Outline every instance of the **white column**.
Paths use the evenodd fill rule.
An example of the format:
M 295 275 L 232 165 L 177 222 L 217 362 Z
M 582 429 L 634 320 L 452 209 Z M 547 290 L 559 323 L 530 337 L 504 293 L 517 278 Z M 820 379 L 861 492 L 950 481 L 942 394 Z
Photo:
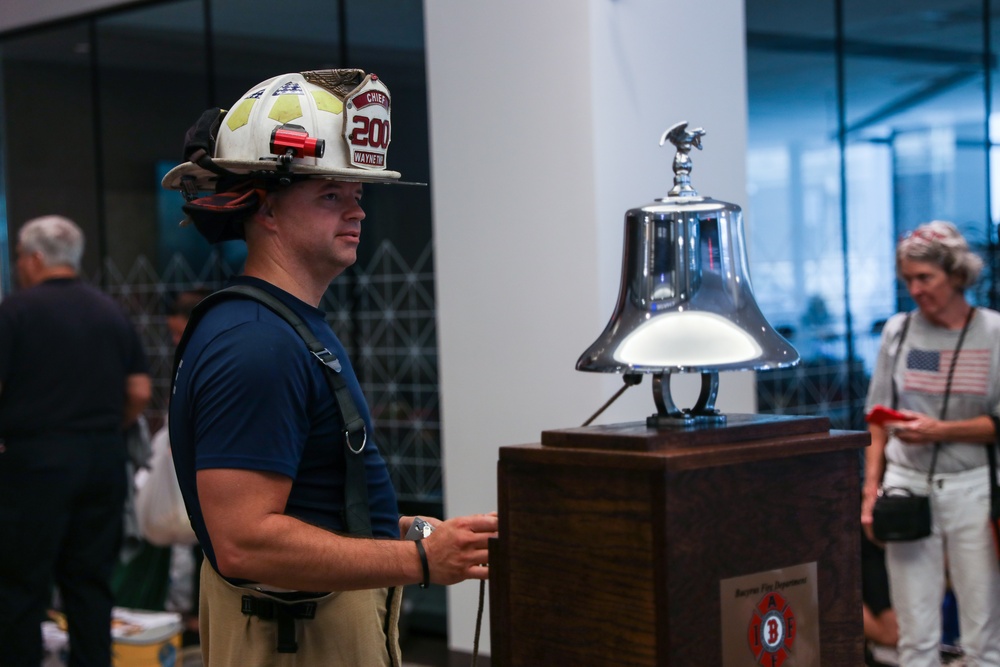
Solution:
M 578 426 L 621 386 L 621 376 L 577 373 L 574 362 L 602 331 L 612 312 L 619 286 L 624 212 L 666 195 L 672 183 L 672 148 L 657 146 L 661 132 L 682 119 L 705 128 L 704 151 L 695 151 L 692 181 L 701 194 L 745 206 L 746 95 L 743 0 L 507 0 L 503 2 L 425 0 L 425 20 L 432 146 L 432 186 L 443 434 L 446 515 L 451 516 L 496 509 L 496 453 L 500 446 L 538 441 L 541 430 Z M 454 650 L 472 650 L 478 586 L 468 581 L 449 590 L 449 643 Z M 600 422 L 640 421 L 655 411 L 649 379 L 627 392 Z M 718 405 L 729 413 L 755 410 L 752 373 L 723 376 Z M 675 396 L 682 407 L 693 403 L 696 377 L 682 376 Z M 479 650 L 489 654 L 489 624 L 485 621 Z

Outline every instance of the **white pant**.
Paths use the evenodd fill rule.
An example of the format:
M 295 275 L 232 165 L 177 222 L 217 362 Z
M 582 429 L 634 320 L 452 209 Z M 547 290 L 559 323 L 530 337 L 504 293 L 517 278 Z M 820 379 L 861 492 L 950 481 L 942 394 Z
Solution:
M 942 625 L 941 606 L 946 584 L 945 573 L 946 563 L 952 589 L 958 604 L 961 645 L 966 655 L 966 664 L 978 667 L 1000 667 L 1000 573 L 994 539 L 989 523 L 989 491 L 988 468 L 984 467 L 964 472 L 935 474 L 929 486 L 926 474 L 889 464 L 882 485 L 906 488 L 917 494 L 930 495 L 933 533 L 929 537 L 911 542 L 890 542 L 886 544 L 886 561 L 890 582 L 890 595 L 899 623 L 899 653 L 901 667 L 930 667 L 940 665 L 939 646 Z

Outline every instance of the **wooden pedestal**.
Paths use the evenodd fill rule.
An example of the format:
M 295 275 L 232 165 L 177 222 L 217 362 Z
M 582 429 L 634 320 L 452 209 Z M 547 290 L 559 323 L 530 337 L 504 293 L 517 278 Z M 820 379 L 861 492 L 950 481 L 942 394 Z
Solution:
M 867 432 L 830 431 L 828 419 L 729 414 L 726 426 L 655 430 L 638 423 L 542 432 L 542 444 L 502 447 L 499 454 L 499 538 L 490 543 L 491 662 L 501 666 L 723 666 L 722 640 L 747 643 L 748 617 L 739 637 L 723 636 L 721 583 L 732 578 L 815 562 L 821 665 L 863 665 L 860 575 L 860 450 L 869 443 Z M 784 667 L 799 665 L 793 650 Z M 748 667 L 759 662 L 748 648 Z

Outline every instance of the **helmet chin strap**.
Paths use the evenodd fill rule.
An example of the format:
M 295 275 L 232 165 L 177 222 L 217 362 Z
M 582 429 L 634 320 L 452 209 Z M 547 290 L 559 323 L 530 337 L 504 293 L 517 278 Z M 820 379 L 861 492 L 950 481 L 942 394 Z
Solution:
M 280 185 L 288 185 L 293 181 L 290 177 L 291 171 L 286 163 L 278 166 L 284 173 L 268 170 L 263 170 L 246 173 L 236 173 L 221 166 L 212 158 L 219 129 L 226 112 L 220 108 L 212 108 L 203 112 L 197 121 L 187 132 L 185 139 L 185 156 L 188 161 L 222 178 L 237 182 L 259 179 L 276 183 Z M 188 203 L 200 198 L 201 191 L 197 188 L 197 179 L 191 176 L 183 176 L 180 183 L 182 193 Z M 291 138 L 285 142 L 295 140 L 300 133 L 294 131 L 295 126 L 283 126 L 285 134 Z
M 188 157 L 189 161 L 208 171 L 223 177 L 231 177 L 238 178 L 240 175 L 230 171 L 216 164 L 204 148 L 197 148 Z M 180 178 L 181 191 L 186 201 L 190 202 L 198 198 L 200 192 L 197 186 L 197 179 L 190 175 L 186 175 Z
M 198 148 L 190 157 L 189 160 L 207 170 L 222 176 L 235 176 L 236 174 L 216 164 L 205 149 Z
M 263 190 L 274 189 L 273 186 L 287 187 L 297 180 L 308 178 L 308 176 L 295 174 L 286 164 L 279 163 L 278 170 L 257 170 L 244 173 L 231 171 L 217 164 L 204 149 L 198 149 L 190 155 L 189 161 L 208 171 L 237 184 L 255 181 L 261 181 L 272 186 L 263 188 Z M 202 192 L 198 186 L 198 179 L 192 175 L 183 175 L 180 180 L 180 189 L 186 201 L 190 202 L 201 198 Z M 223 191 L 238 190 L 243 188 L 230 186 Z

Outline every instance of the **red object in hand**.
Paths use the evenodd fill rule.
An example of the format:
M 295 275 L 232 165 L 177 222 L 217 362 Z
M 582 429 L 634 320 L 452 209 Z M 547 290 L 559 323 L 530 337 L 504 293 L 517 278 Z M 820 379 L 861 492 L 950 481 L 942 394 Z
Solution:
M 914 418 L 898 411 L 881 405 L 876 405 L 865 417 L 866 422 L 871 424 L 882 425 L 887 422 L 894 421 L 907 421 Z

